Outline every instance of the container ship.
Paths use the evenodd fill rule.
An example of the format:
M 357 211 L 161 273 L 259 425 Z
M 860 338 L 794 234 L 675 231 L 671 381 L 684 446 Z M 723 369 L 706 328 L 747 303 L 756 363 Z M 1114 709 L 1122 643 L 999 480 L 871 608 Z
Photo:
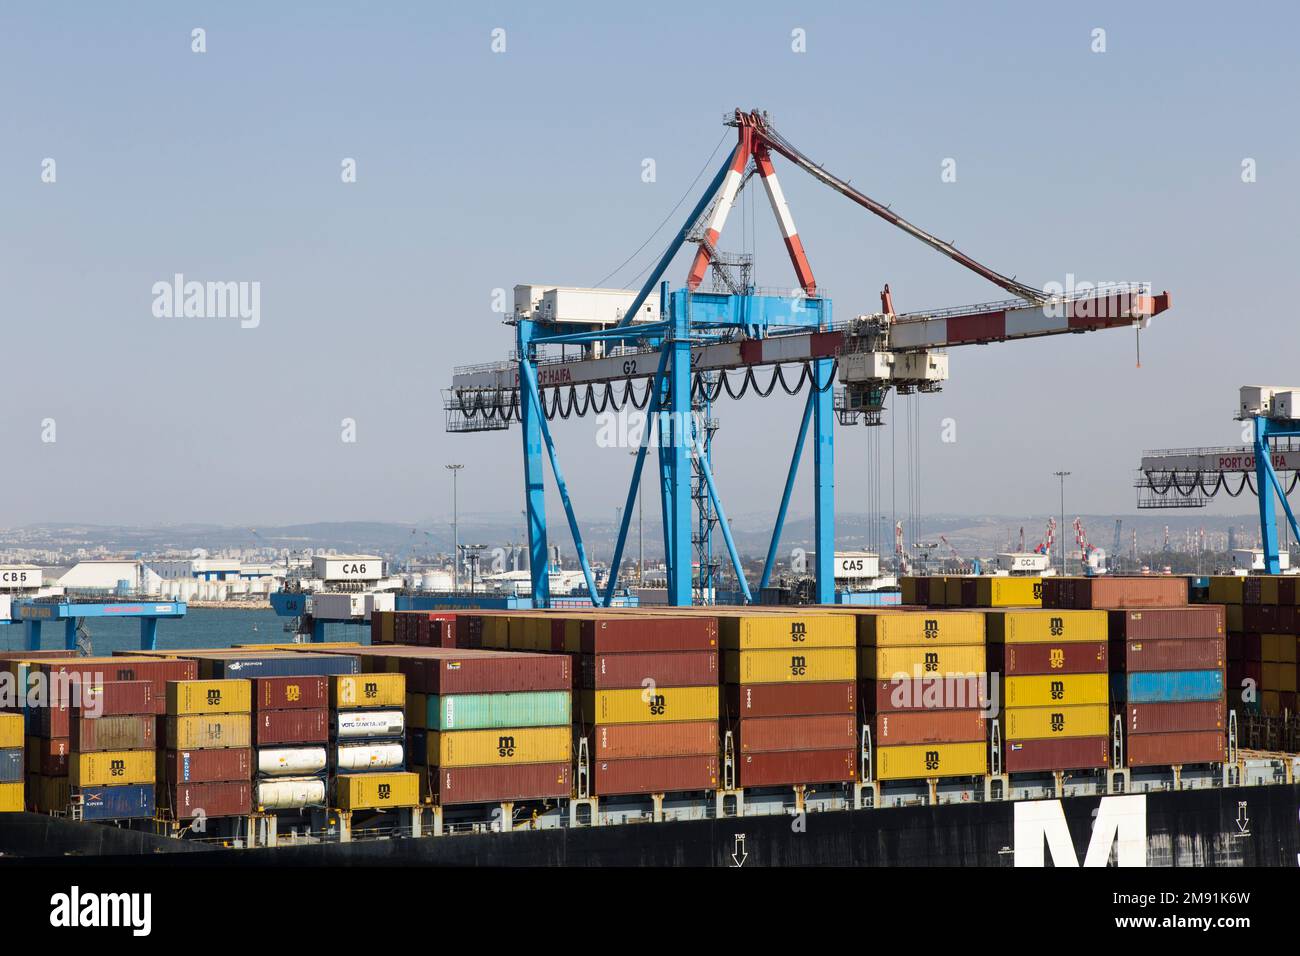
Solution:
M 368 644 L 316 643 L 132 652 L 98 659 L 61 651 L 15 653 L 3 662 L 5 680 L 24 690 L 24 707 L 0 715 L 0 853 L 17 859 L 85 858 L 144 865 L 225 864 L 667 865 L 1292 866 L 1300 862 L 1300 726 L 1295 717 L 1299 606 L 1292 582 L 1273 578 L 905 577 L 897 607 L 810 606 L 537 610 L 375 611 Z

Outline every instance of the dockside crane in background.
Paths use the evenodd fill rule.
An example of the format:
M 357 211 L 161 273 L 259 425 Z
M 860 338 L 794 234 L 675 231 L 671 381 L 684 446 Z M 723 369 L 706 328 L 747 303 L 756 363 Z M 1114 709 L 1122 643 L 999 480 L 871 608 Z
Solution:
M 692 601 L 691 504 L 710 508 L 700 527 L 718 526 L 745 602 L 754 594 L 746 578 L 711 467 L 708 419 L 698 408 L 726 396 L 770 395 L 778 384 L 789 396 L 808 391 L 758 588 L 770 581 L 805 442 L 812 433 L 815 601 L 834 603 L 833 423 L 879 425 L 888 393 L 937 392 L 949 375 L 947 348 L 1145 324 L 1169 307 L 1169 295 L 1140 284 L 1088 288 L 1053 296 L 997 272 L 915 225 L 809 159 L 774 128 L 765 112 L 736 110 L 725 122 L 736 129 L 737 142 L 637 292 L 568 289 L 569 312 L 559 305 L 566 287 L 516 286 L 514 314 L 515 354 L 508 361 L 456 370 L 444 397 L 449 432 L 494 431 L 521 423 L 531 575 L 535 605 L 550 606 L 542 455 L 548 459 L 591 599 L 597 605 L 611 604 L 652 431 L 646 428 L 637 453 L 603 597 L 597 589 L 548 421 L 632 406 L 657 425 L 658 485 L 663 521 L 669 605 L 686 605 Z M 776 176 L 773 157 L 781 156 L 860 206 L 1014 296 L 997 303 L 897 314 L 887 284 L 881 293 L 881 310 L 836 324 Z M 787 249 L 800 291 L 794 294 L 758 293 L 745 272 L 738 280 L 718 246 L 730 210 L 746 184 L 760 178 Z M 678 252 L 693 238 L 696 245 L 683 287 L 673 290 L 662 279 Z M 724 291 L 702 292 L 700 286 L 710 267 L 725 274 Z M 609 295 L 620 296 L 616 319 L 599 313 Z M 754 372 L 764 365 L 772 370 L 764 388 Z M 692 492 L 693 473 L 706 493 Z

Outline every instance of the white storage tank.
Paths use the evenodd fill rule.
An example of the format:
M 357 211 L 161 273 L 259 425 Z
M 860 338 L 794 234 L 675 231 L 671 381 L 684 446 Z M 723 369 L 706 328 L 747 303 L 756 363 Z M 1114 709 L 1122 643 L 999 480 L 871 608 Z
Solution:
M 273 748 L 257 750 L 258 773 L 271 776 L 303 776 L 321 772 L 327 768 L 327 753 L 325 747 L 300 747 L 296 748 Z
M 405 733 L 404 713 L 400 710 L 386 710 L 382 711 L 357 711 L 337 714 L 337 738 L 350 739 L 399 736 Z
M 324 806 L 326 797 L 326 781 L 319 778 L 288 778 L 279 780 L 257 781 L 257 804 L 265 810 L 299 809 L 311 806 Z
M 404 749 L 401 743 L 368 743 L 366 744 L 344 744 L 337 747 L 336 764 L 338 771 L 390 770 L 398 769 L 402 766 L 404 759 Z

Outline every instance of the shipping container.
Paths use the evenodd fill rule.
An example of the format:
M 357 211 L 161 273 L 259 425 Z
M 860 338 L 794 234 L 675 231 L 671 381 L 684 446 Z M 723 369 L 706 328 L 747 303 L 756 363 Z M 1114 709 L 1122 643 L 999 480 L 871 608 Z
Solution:
M 1126 710 L 1126 727 L 1129 734 L 1159 733 L 1214 730 L 1223 730 L 1225 726 L 1225 704 L 1222 698 L 1214 700 L 1160 703 L 1128 704 Z
M 336 677 L 332 679 L 331 694 L 331 705 L 337 709 L 352 709 L 394 707 L 403 707 L 405 703 L 406 687 L 405 677 L 399 673 L 376 673 Z
M 573 682 L 571 657 L 564 655 L 497 653 L 486 656 L 471 657 L 463 654 L 459 656 L 424 661 L 420 670 L 424 683 L 410 686 L 414 691 L 442 696 L 459 694 L 554 690 L 571 690 Z
M 720 678 L 718 656 L 716 651 L 699 652 L 631 653 L 584 655 L 580 660 L 581 686 L 588 689 L 621 689 L 642 687 L 646 679 L 663 686 L 717 686 Z
M 853 748 L 838 750 L 782 751 L 743 754 L 737 758 L 738 786 L 745 788 L 843 782 L 855 782 L 858 774 L 858 750 Z
M 349 654 L 316 654 L 285 651 L 260 654 L 232 652 L 227 656 L 204 658 L 205 677 L 213 679 L 254 679 L 276 677 L 291 677 L 328 676 L 359 673 L 360 667 L 357 657 Z
M 676 688 L 656 687 L 651 689 L 608 690 L 585 692 L 581 695 L 580 718 L 583 724 L 658 722 L 662 723 L 701 720 L 716 720 L 719 715 L 719 692 L 713 687 L 694 687 Z
M 984 644 L 985 639 L 985 616 L 983 612 L 965 611 L 906 611 L 890 609 L 857 614 L 857 644 L 864 646 L 882 647 Z
M 959 677 L 943 677 L 863 682 L 863 705 L 865 713 L 918 711 L 944 709 L 987 709 L 993 698 L 990 680 L 987 674 L 980 673 Z
M 1136 576 L 1130 577 L 1107 575 L 1098 577 L 1084 578 L 1049 577 L 1043 579 L 1043 604 L 1044 608 L 1115 609 L 1165 607 L 1182 607 L 1188 605 L 1190 595 L 1188 578 L 1171 576 Z
M 1202 670 L 1198 671 L 1174 671 L 1129 673 L 1125 675 L 1113 675 L 1116 681 L 1113 688 L 1116 697 L 1131 703 L 1150 703 L 1195 700 L 1215 700 L 1224 693 L 1224 673 L 1220 670 Z
M 231 679 L 227 680 L 207 680 L 180 682 L 167 682 L 167 714 L 177 716 L 248 713 L 252 707 L 251 685 L 248 680 Z
M 89 821 L 102 820 L 145 819 L 153 817 L 155 812 L 155 785 L 151 783 L 118 786 L 88 787 L 69 793 L 69 803 L 79 804 L 82 819 Z
M 418 777 L 415 773 L 391 772 L 384 773 L 342 774 L 337 777 L 336 788 L 336 800 L 339 810 L 382 809 L 412 807 L 419 805 L 419 788 Z
M 327 794 L 327 783 L 325 779 L 313 777 L 265 780 L 257 781 L 255 797 L 258 808 L 265 811 L 296 809 L 325 806 Z
M 1009 644 L 1064 643 L 1097 643 L 1108 639 L 1108 617 L 1105 611 L 1047 609 L 1015 611 L 990 611 L 985 615 L 988 642 Z
M 875 776 L 882 781 L 938 778 L 942 777 L 983 775 L 988 772 L 988 745 L 983 742 L 963 742 L 879 747 L 875 752 Z
M 1009 676 L 1043 674 L 1066 674 L 1107 673 L 1110 647 L 1106 641 L 1081 643 L 989 644 L 987 669 Z
M 123 681 L 79 685 L 72 701 L 65 700 L 40 708 L 38 721 L 41 735 L 48 737 L 70 737 L 74 710 L 79 710 L 82 716 L 117 716 L 156 713 L 153 697 L 153 684 L 147 681 Z
M 247 748 L 252 744 L 251 718 L 248 713 L 240 714 L 217 714 L 201 716 L 168 716 L 166 720 L 166 744 L 168 749 Z
M 572 723 L 572 697 L 568 691 L 542 691 L 517 693 L 429 696 L 425 723 L 428 729 L 447 730 L 462 730 L 567 725 Z
M 718 757 L 714 754 L 681 756 L 662 756 L 626 759 L 601 759 L 593 761 L 593 777 L 592 792 L 599 796 L 664 793 L 716 789 L 718 785 Z
M 427 764 L 443 767 L 476 766 L 534 763 L 552 763 L 570 759 L 572 752 L 572 729 L 567 727 L 509 728 L 496 730 L 428 732 Z
M 382 711 L 351 711 L 341 712 L 334 716 L 334 734 L 341 739 L 351 739 L 401 736 L 405 734 L 405 720 L 403 710 L 384 710 Z
M 67 776 L 28 775 L 29 800 L 34 806 L 35 812 L 48 813 L 67 813 L 70 803 L 70 786 Z
M 1245 660 L 1258 661 L 1262 660 L 1263 654 L 1262 642 L 1263 636 L 1257 633 L 1234 633 L 1230 632 L 1227 636 L 1226 642 L 1227 646 L 1226 652 L 1229 660 Z
M 437 800 L 444 806 L 536 799 L 551 799 L 566 798 L 571 795 L 571 764 L 567 761 L 557 763 L 469 767 L 446 767 L 431 771 L 431 779 L 437 780 Z M 599 765 L 595 769 L 599 774 Z
M 1013 708 L 1006 710 L 1003 715 L 1004 727 L 1003 739 L 1039 739 L 1104 736 L 1110 732 L 1110 712 L 1107 704 L 1066 706 Z
M 1131 640 L 1148 639 L 1169 639 L 1222 638 L 1225 633 L 1224 609 L 1216 605 L 1198 605 L 1194 606 L 1162 608 L 1143 610 L 1122 610 L 1110 612 L 1110 634 L 1112 638 Z
M 1260 658 L 1266 662 L 1290 663 L 1294 665 L 1297 661 L 1297 636 L 1290 634 L 1263 634 L 1261 638 L 1261 649 Z
M 1191 639 L 1131 639 L 1115 642 L 1112 658 L 1114 670 L 1134 672 L 1222 669 L 1225 665 L 1226 648 L 1222 638 L 1195 638 Z
M 329 687 L 328 678 L 324 676 L 306 677 L 263 677 L 253 679 L 253 689 L 254 709 L 258 711 L 273 710 L 326 708 L 329 703 Z
M 1109 676 L 1105 674 L 1080 674 L 1076 675 L 1045 675 L 1010 677 L 1004 681 L 1004 702 L 1006 707 L 1048 707 L 1078 704 L 1107 704 L 1109 700 Z
M 188 820 L 200 815 L 208 819 L 247 815 L 252 812 L 252 782 L 246 780 L 200 783 L 179 783 L 170 788 L 171 808 L 177 819 Z
M 717 721 L 692 721 L 657 724 L 608 724 L 589 728 L 587 735 L 593 758 L 600 760 L 615 760 L 652 757 L 717 755 L 719 751 L 719 734 Z
M 152 714 L 138 716 L 120 716 L 74 719 L 71 723 L 71 746 L 73 750 L 81 752 L 116 750 L 153 750 L 158 745 L 155 737 L 156 717 Z
M 1225 760 L 1226 742 L 1223 731 L 1200 731 L 1173 733 L 1135 734 L 1128 737 L 1125 758 L 1129 767 L 1175 765 L 1202 763 L 1220 763 Z
M 156 777 L 155 755 L 153 751 L 138 750 L 134 751 L 109 751 L 93 753 L 75 753 L 70 756 L 68 767 L 70 784 L 75 787 L 102 786 L 153 783 Z
M 1266 690 L 1284 692 L 1296 692 L 1296 665 L 1292 663 L 1283 664 L 1265 661 L 1262 665 L 1262 677 L 1261 688 Z
M 166 713 L 166 684 L 171 681 L 189 681 L 198 679 L 198 662 L 194 660 L 139 656 L 118 656 L 114 657 L 81 657 L 68 660 L 42 660 L 38 667 L 47 676 L 61 674 L 80 681 L 84 685 L 100 685 L 110 682 L 125 682 L 148 681 L 151 685 L 151 701 L 154 714 L 161 715 Z
M 24 747 L 24 721 L 22 716 L 17 714 L 0 714 L 0 749 L 9 749 Z
M 1242 604 L 1245 577 L 1232 575 L 1234 576 L 1213 576 L 1209 578 L 1208 599 L 1211 604 Z
M 983 576 L 964 579 L 962 583 L 962 605 L 968 607 L 1040 607 L 1042 600 L 1042 578 L 1038 576 L 1019 576 Z
M 759 753 L 790 750 L 810 751 L 815 750 L 842 749 L 855 746 L 858 742 L 858 725 L 856 717 L 851 715 L 816 715 L 795 717 L 751 718 L 738 721 L 734 727 L 738 746 L 742 753 Z
M 835 682 L 855 679 L 857 670 L 856 651 L 852 648 L 823 648 L 806 650 L 764 650 L 736 652 L 725 655 L 724 670 L 727 682 L 741 684 L 791 682 Z
M 403 743 L 389 743 L 368 742 L 364 743 L 341 744 L 336 748 L 334 765 L 338 773 L 381 770 L 387 771 L 404 769 L 405 752 Z
M 69 772 L 69 760 L 71 749 L 70 738 L 45 738 L 32 736 L 27 738 L 26 743 L 28 768 L 46 776 L 66 776 Z
M 586 654 L 650 652 L 704 651 L 717 649 L 718 645 L 718 619 L 711 616 L 607 616 L 584 618 L 575 614 L 581 621 L 581 651 Z
M 987 666 L 986 650 L 984 644 L 974 645 L 950 645 L 871 648 L 866 646 L 859 651 L 858 665 L 860 677 L 865 680 L 903 680 L 937 676 L 960 675 L 984 672 Z
M 26 756 L 24 747 L 0 750 L 0 783 L 22 782 L 25 774 Z
M 160 752 L 166 780 L 169 784 L 184 783 L 200 783 L 251 779 L 253 764 L 252 750 L 246 749 L 224 749 L 220 750 L 188 750 Z
M 324 772 L 328 764 L 327 750 L 323 747 L 279 747 L 260 749 L 256 752 L 257 771 L 259 775 L 280 777 L 289 776 L 299 777 L 312 775 Z
M 728 713 L 735 717 L 765 717 L 852 713 L 857 713 L 857 685 L 851 681 L 801 684 L 767 684 L 729 685 L 725 689 Z
M 1008 773 L 1044 772 L 1048 771 L 1107 768 L 1110 764 L 1110 738 L 1105 736 L 1051 739 L 1008 739 L 1003 746 L 1003 770 Z
M 260 711 L 254 719 L 254 743 L 259 747 L 293 744 L 323 743 L 329 739 L 329 714 L 324 707 L 312 709 Z
M 973 709 L 963 710 L 934 710 L 879 713 L 875 719 L 873 729 L 875 746 L 908 745 L 985 741 L 987 737 L 986 721 L 983 711 Z
M 828 614 L 794 615 L 757 612 L 737 614 L 720 614 L 718 620 L 719 645 L 726 650 L 753 650 L 799 648 L 851 647 L 856 643 L 855 618 L 849 614 L 839 615 Z

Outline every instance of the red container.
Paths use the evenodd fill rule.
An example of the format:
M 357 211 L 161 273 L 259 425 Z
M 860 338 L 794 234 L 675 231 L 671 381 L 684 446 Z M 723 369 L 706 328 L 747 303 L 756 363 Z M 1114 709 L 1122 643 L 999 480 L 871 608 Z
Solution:
M 451 694 L 562 690 L 571 690 L 574 682 L 570 655 L 531 654 L 502 652 L 460 652 L 449 650 L 446 657 L 427 660 L 407 675 L 413 692 L 442 695 Z
M 329 737 L 328 708 L 321 707 L 316 709 L 260 711 L 253 720 L 254 744 L 259 747 L 299 744 L 326 743 Z
M 1225 683 L 1225 689 L 1231 691 L 1240 691 L 1245 681 L 1252 681 L 1257 689 L 1263 684 L 1263 666 L 1261 661 L 1254 660 L 1252 661 L 1244 661 L 1230 662 L 1226 668 Z
M 821 682 L 804 684 L 767 684 L 727 685 L 725 689 L 728 714 L 739 718 L 813 715 L 818 714 L 855 714 L 857 707 L 856 685 L 852 682 Z
M 738 787 L 759 787 L 856 781 L 858 766 L 858 751 L 854 749 L 839 750 L 793 751 L 745 754 L 738 757 Z
M 719 785 L 718 768 L 719 764 L 717 755 L 692 756 L 593 761 L 593 793 L 603 796 L 608 795 L 658 793 L 716 789 Z
M 231 782 L 184 783 L 168 786 L 171 807 L 177 819 L 188 820 L 201 815 L 207 818 L 215 818 L 246 815 L 252 812 L 252 782 L 242 780 Z
M 251 779 L 254 765 L 252 749 L 242 749 L 170 751 L 161 752 L 164 766 L 164 775 L 167 782 L 173 785 L 180 783 L 202 783 Z
M 410 614 L 414 621 L 414 638 L 413 643 L 419 646 L 427 646 L 452 648 L 456 647 L 456 624 L 454 615 L 443 613 L 432 614 L 427 612 L 398 612 Z
M 1229 660 L 1235 660 L 1258 661 L 1262 659 L 1262 636 L 1258 633 L 1234 633 L 1227 635 L 1227 655 Z
M 649 654 L 638 653 L 585 655 L 580 657 L 583 687 L 599 690 L 642 687 L 647 679 L 662 687 L 715 686 L 719 683 L 718 656 L 717 651 Z
M 996 643 L 988 645 L 988 667 L 990 671 L 1010 676 L 1090 673 L 1105 673 L 1108 669 L 1108 646 L 1107 642 L 1085 643 L 1068 642 L 1059 644 L 1008 644 Z
M 1223 700 L 1162 703 L 1130 704 L 1126 706 L 1126 727 L 1129 734 L 1140 734 L 1220 730 L 1225 727 L 1225 704 Z
M 1109 637 L 1122 639 L 1167 639 L 1223 638 L 1225 631 L 1225 613 L 1222 605 L 1196 605 L 1185 607 L 1111 611 L 1109 615 Z
M 482 641 L 483 621 L 487 615 L 480 613 L 457 613 L 455 625 L 456 635 L 456 647 L 466 649 L 476 649 L 482 647 Z
M 92 752 L 114 750 L 151 750 L 156 748 L 155 726 L 157 721 L 153 714 L 108 716 L 97 718 L 81 718 L 72 720 L 70 743 L 75 752 Z
M 617 760 L 633 758 L 681 756 L 717 755 L 719 751 L 719 735 L 717 721 L 691 721 L 659 724 L 642 724 L 598 725 L 591 729 L 588 737 L 594 758 L 601 760 Z
M 857 716 L 836 714 L 792 717 L 751 718 L 738 721 L 736 726 L 738 745 L 742 753 L 758 753 L 795 750 L 801 751 L 839 749 L 856 746 L 858 739 Z
M 1115 643 L 1112 653 L 1113 671 L 1121 672 L 1196 670 L 1219 669 L 1224 668 L 1226 648 L 1222 639 L 1195 638 L 1191 639 L 1146 639 L 1136 640 L 1131 638 L 1125 641 Z
M 38 738 L 28 737 L 28 770 L 31 772 L 33 761 L 38 769 L 41 776 L 69 776 L 68 764 L 71 747 L 69 738 Z
M 1003 747 L 1004 772 L 1011 773 L 1104 768 L 1110 765 L 1110 742 L 1108 736 L 1092 737 L 1019 740 L 1008 740 Z
M 1276 605 L 1244 605 L 1242 611 L 1242 626 L 1244 631 L 1259 633 L 1290 633 L 1294 631 L 1294 618 L 1293 613 L 1289 622 L 1284 622 L 1280 613 L 1282 609 Z
M 918 744 L 971 742 L 984 741 L 987 735 L 985 717 L 980 710 L 928 710 L 880 713 L 874 719 L 875 746 Z
M 253 711 L 308 709 L 329 707 L 329 682 L 327 677 L 272 677 L 253 679 Z
M 1126 745 L 1126 764 L 1131 767 L 1204 763 L 1218 763 L 1224 761 L 1226 748 L 1225 734 L 1221 731 L 1200 731 L 1194 732 L 1139 734 L 1129 735 Z
M 1124 577 L 1107 575 L 1103 577 L 1085 578 L 1048 577 L 1043 579 L 1043 606 L 1051 608 L 1100 609 L 1125 608 L 1182 607 L 1189 605 L 1189 579 L 1181 576 L 1146 576 Z
M 198 680 L 198 662 L 194 660 L 151 658 L 138 658 L 123 656 L 110 658 L 80 658 L 70 661 L 44 661 L 39 666 L 46 675 L 63 674 L 76 675 L 83 683 L 96 685 L 111 682 L 125 682 L 146 681 L 151 684 L 151 701 L 153 713 L 160 715 L 166 712 L 166 684 L 170 681 Z
M 1247 576 L 1243 581 L 1243 604 L 1252 605 L 1260 605 L 1262 598 L 1262 578 L 1259 576 Z
M 149 681 L 105 682 L 100 685 L 88 684 L 78 687 L 73 700 L 82 704 L 77 713 L 97 712 L 101 716 L 122 716 L 154 713 L 153 686 Z M 37 711 L 40 734 L 47 737 L 70 737 L 74 708 L 65 700 L 54 705 L 41 708 Z
M 586 654 L 689 651 L 703 651 L 716 650 L 718 646 L 718 630 L 717 619 L 708 617 L 628 616 L 581 620 L 581 651 Z
M 918 711 L 932 712 L 943 709 L 985 709 L 992 689 L 987 674 L 965 677 L 938 677 L 864 682 L 863 703 L 867 713 Z
M 473 803 L 486 803 L 532 799 L 551 799 L 566 798 L 571 795 L 571 768 L 569 762 L 557 763 L 430 769 L 431 780 L 436 781 L 438 801 L 445 806 Z

